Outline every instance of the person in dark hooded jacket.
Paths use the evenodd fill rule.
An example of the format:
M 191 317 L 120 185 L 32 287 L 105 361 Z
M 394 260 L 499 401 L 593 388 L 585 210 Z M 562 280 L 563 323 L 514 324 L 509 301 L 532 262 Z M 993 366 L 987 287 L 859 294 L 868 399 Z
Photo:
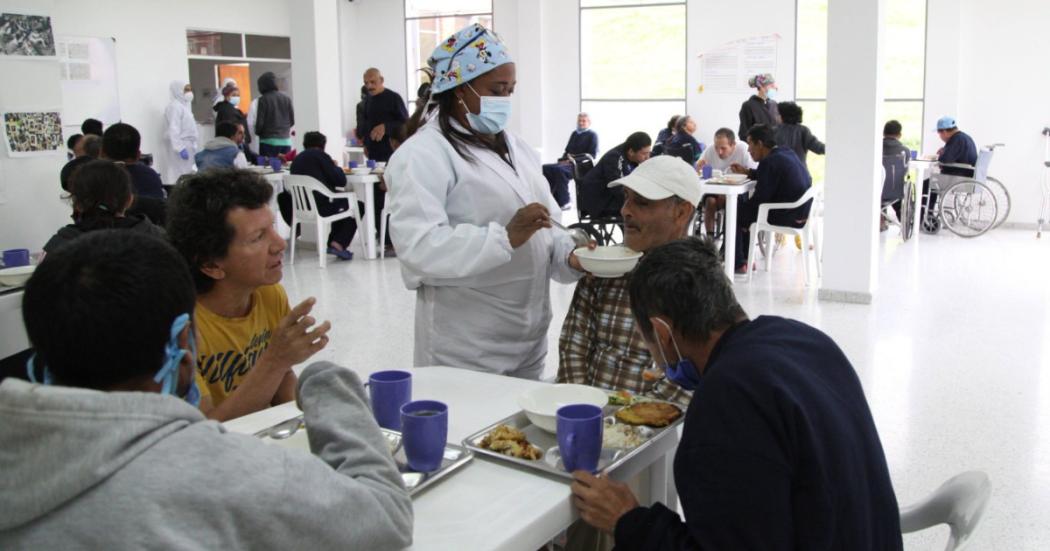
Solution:
M 163 238 L 165 234 L 164 228 L 153 224 L 146 216 L 129 214 L 127 210 L 132 204 L 134 200 L 130 175 L 120 164 L 106 160 L 96 160 L 87 163 L 75 170 L 71 178 L 70 189 L 74 209 L 73 216 L 74 223 L 61 228 L 42 248 L 46 253 L 50 253 L 85 234 L 97 230 L 112 229 L 131 230 Z
M 290 151 L 292 144 L 292 129 L 295 123 L 292 101 L 287 95 L 279 91 L 277 86 L 276 77 L 273 72 L 267 72 L 260 76 L 257 82 L 261 96 L 258 101 L 254 127 L 252 130 L 259 140 L 259 155 L 267 157 L 275 157 Z

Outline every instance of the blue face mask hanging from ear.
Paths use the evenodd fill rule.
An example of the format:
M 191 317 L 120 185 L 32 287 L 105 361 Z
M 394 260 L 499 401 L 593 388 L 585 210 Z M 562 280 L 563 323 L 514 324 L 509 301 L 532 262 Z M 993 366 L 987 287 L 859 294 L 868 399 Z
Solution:
M 673 366 L 667 360 L 661 344 L 657 341 L 665 373 L 667 379 L 673 382 L 682 388 L 689 391 L 695 390 L 700 381 L 699 376 L 699 372 L 692 361 L 682 356 L 678 348 L 669 324 L 658 318 L 654 318 L 667 328 L 677 355 L 679 359 Z
M 182 357 L 188 352 L 192 354 L 192 359 L 196 358 L 195 338 L 190 338 L 191 351 L 187 351 L 179 347 L 178 338 L 189 322 L 189 314 L 184 313 L 177 317 L 172 323 L 169 340 L 165 346 L 165 363 L 155 375 L 154 381 L 162 384 L 161 393 L 177 396 L 178 386 L 179 367 Z M 46 385 L 52 384 L 53 378 L 49 370 L 45 366 L 42 377 L 42 381 L 37 381 L 35 370 L 35 353 L 27 362 L 27 374 L 31 382 L 41 382 Z M 189 387 L 185 395 L 180 397 L 195 407 L 199 407 L 201 395 L 196 383 L 196 378 L 191 376 Z

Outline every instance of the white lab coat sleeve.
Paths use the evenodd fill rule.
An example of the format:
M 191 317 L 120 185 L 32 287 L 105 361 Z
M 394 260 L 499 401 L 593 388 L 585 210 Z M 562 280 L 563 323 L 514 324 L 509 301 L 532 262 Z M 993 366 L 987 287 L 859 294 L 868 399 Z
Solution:
M 403 266 L 422 275 L 428 285 L 441 285 L 441 279 L 455 279 L 479 275 L 510 261 L 513 253 L 505 227 L 496 222 L 480 225 L 465 223 L 451 224 L 446 211 L 447 190 L 455 184 L 456 175 L 446 152 L 417 143 L 415 147 L 404 149 L 401 156 L 396 155 L 387 170 L 388 197 L 390 212 L 390 235 Z
M 551 229 L 554 238 L 551 253 L 552 278 L 559 283 L 574 283 L 585 274 L 571 268 L 568 262 L 569 256 L 575 248 L 575 244 L 566 232 L 556 229 Z M 539 158 L 532 149 L 523 141 L 519 140 L 516 145 L 521 153 L 523 162 L 539 169 L 541 165 Z M 550 192 L 542 194 L 546 206 L 551 217 L 560 223 L 562 219 L 562 210 Z M 542 181 L 540 185 L 544 190 L 548 184 L 543 177 L 539 176 Z

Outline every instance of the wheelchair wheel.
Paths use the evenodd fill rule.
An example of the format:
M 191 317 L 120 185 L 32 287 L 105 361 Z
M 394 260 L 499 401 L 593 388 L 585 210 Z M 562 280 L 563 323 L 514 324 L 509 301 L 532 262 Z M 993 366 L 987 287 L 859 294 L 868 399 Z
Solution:
M 915 187 L 912 182 L 906 180 L 901 201 L 901 215 L 900 226 L 901 236 L 904 241 L 909 240 L 912 236 L 914 229 L 914 209 L 916 208 Z
M 1011 207 L 1010 195 L 1007 189 L 1000 181 L 993 177 L 988 176 L 985 183 L 988 186 L 995 197 L 996 201 L 997 212 L 996 221 L 992 229 L 998 228 L 1008 217 Z
M 941 195 L 939 209 L 940 218 L 949 230 L 962 237 L 975 237 L 981 235 L 994 227 L 997 217 L 997 209 L 995 196 L 989 187 L 974 180 L 965 180 L 956 183 L 947 188 Z

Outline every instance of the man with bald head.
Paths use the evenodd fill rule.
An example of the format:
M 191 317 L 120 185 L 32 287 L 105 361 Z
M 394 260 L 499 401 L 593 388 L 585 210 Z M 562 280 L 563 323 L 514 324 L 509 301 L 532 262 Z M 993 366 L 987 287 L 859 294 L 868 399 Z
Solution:
M 387 162 L 394 151 L 389 140 L 407 120 L 409 114 L 401 95 L 384 87 L 384 78 L 377 68 L 369 68 L 363 75 L 364 86 L 367 92 L 364 103 L 363 116 L 357 122 L 356 134 L 363 140 L 366 155 L 369 159 L 380 162 Z M 375 196 L 376 228 L 378 232 L 382 217 L 378 216 L 384 206 L 386 190 L 383 186 L 377 186 Z M 388 233 L 386 247 L 388 257 L 393 252 Z

